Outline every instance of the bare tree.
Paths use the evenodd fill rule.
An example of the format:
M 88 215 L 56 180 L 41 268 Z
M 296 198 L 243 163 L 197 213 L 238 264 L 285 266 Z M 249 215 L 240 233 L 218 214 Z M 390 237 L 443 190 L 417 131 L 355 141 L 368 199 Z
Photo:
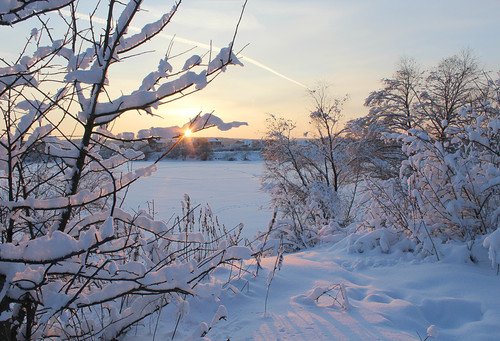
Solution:
M 58 0 L 54 1 L 38 0 L 25 0 L 23 1 L 17 1 L 3 2 L 0 6 L 0 25 L 13 25 L 18 23 L 41 15 L 47 13 L 72 5 L 77 1 L 73 0 Z
M 453 129 L 458 127 L 467 122 L 467 118 L 462 116 L 460 110 L 465 107 L 476 101 L 478 94 L 478 89 L 477 85 L 482 74 L 480 71 L 476 61 L 470 51 L 464 51 L 459 54 L 443 59 L 436 68 L 430 71 L 425 83 L 425 87 L 419 97 L 419 105 L 418 109 L 427 124 L 426 129 L 439 140 L 444 141 L 454 134 Z
M 302 140 L 293 135 L 295 125 L 292 121 L 271 115 L 268 121 L 268 130 L 264 154 L 266 165 L 264 177 L 264 183 L 269 186 L 273 202 L 279 209 L 281 215 L 286 221 L 277 224 L 278 233 L 284 234 L 285 244 L 291 244 L 287 249 L 297 249 L 312 245 L 318 241 L 318 232 L 322 226 L 333 221 L 343 223 L 345 219 L 345 211 L 341 204 L 339 193 L 341 187 L 347 183 L 350 174 L 347 172 L 349 161 L 348 149 L 349 141 L 343 137 L 343 131 L 339 125 L 343 105 L 347 98 L 335 98 L 330 95 L 326 86 L 320 86 L 317 90 L 309 92 L 314 106 L 309 116 L 311 129 Z
M 332 97 L 326 85 L 320 85 L 317 89 L 310 92 L 311 97 L 314 102 L 314 109 L 310 114 L 311 123 L 314 128 L 311 138 L 311 142 L 316 145 L 323 161 L 323 167 L 318 167 L 317 171 L 322 175 L 327 186 L 332 186 L 336 193 L 339 188 L 343 174 L 343 170 L 341 158 L 343 154 L 340 150 L 345 147 L 343 142 L 340 137 L 343 131 L 339 126 L 339 121 L 342 116 L 343 105 L 348 100 L 348 96 L 340 98 Z
M 365 101 L 365 106 L 371 107 L 367 117 L 385 127 L 389 131 L 405 131 L 420 126 L 421 119 L 415 109 L 415 106 L 418 102 L 417 94 L 420 90 L 423 79 L 423 73 L 413 58 L 402 58 L 399 63 L 396 71 L 392 78 L 385 78 L 381 81 L 384 86 L 382 89 L 371 92 Z

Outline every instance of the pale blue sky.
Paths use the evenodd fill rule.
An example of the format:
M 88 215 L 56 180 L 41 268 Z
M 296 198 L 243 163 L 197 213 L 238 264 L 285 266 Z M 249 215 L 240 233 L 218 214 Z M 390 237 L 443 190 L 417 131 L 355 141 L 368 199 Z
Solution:
M 332 92 L 340 95 L 349 94 L 351 98 L 345 110 L 346 119 L 363 115 L 368 111 L 362 104 L 369 92 L 379 87 L 379 79 L 391 75 L 400 56 L 414 57 L 424 67 L 436 65 L 442 58 L 450 56 L 465 48 L 470 48 L 487 70 L 500 70 L 500 0 L 424 0 L 418 1 L 384 0 L 357 1 L 337 0 L 249 0 L 237 40 L 237 48 L 249 44 L 243 54 L 309 87 L 320 81 L 332 84 Z M 209 112 L 213 110 L 223 119 L 248 121 L 250 125 L 227 132 L 223 136 L 260 137 L 265 130 L 266 113 L 282 114 L 302 124 L 306 123 L 310 104 L 304 88 L 243 60 L 245 67 L 232 67 L 203 91 L 162 108 L 158 113 L 164 118 L 153 119 L 132 115 L 120 120 L 115 126 L 115 131 L 136 130 L 153 126 L 167 126 L 181 124 L 200 111 Z M 178 13 L 165 33 L 207 44 L 212 40 L 214 45 L 223 46 L 230 42 L 243 0 L 184 0 Z M 119 68 L 111 74 L 111 84 L 119 84 L 115 91 L 124 90 L 138 83 L 148 71 L 146 65 L 156 68 L 158 56 L 163 54 L 169 43 L 168 39 L 161 39 L 149 47 L 158 51 L 135 59 L 124 68 Z M 172 2 L 164 0 L 145 1 L 146 12 L 142 15 L 142 20 L 152 20 L 172 6 Z M 2 27 L 2 57 L 21 41 Z M 191 46 L 177 42 L 177 50 L 185 50 Z M 215 131 L 209 131 L 204 135 L 222 135 Z
M 390 76 L 401 56 L 413 57 L 424 66 L 433 66 L 443 58 L 458 53 L 461 49 L 470 48 L 487 70 L 500 70 L 500 19 L 500 1 L 483 0 L 479 1 L 434 0 L 412 1 L 390 0 L 351 1 L 343 0 L 249 0 L 240 30 L 237 45 L 251 44 L 242 53 L 297 81 L 311 87 L 319 81 L 331 83 L 333 92 L 339 95 L 349 94 L 351 98 L 345 110 L 346 118 L 361 116 L 368 111 L 362 104 L 368 93 L 378 87 L 380 78 Z M 223 118 L 249 121 L 250 126 L 234 130 L 227 135 L 259 136 L 265 129 L 266 113 L 278 113 L 305 125 L 310 105 L 305 89 L 246 62 L 245 68 L 232 68 L 203 92 L 177 104 L 183 107 L 209 111 L 214 109 Z M 231 0 L 196 0 L 184 2 L 168 33 L 176 32 L 180 36 L 204 42 L 213 39 L 214 44 L 223 45 L 229 39 L 243 1 Z

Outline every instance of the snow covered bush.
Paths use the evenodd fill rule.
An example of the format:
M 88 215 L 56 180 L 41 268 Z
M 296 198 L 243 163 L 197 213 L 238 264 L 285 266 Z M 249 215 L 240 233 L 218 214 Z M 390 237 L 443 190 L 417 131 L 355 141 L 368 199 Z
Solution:
M 238 247 L 227 233 L 207 240 L 209 234 L 180 227 L 182 219 L 170 226 L 142 212 L 132 214 L 123 210 L 121 205 L 129 185 L 155 171 L 155 163 L 131 172 L 121 165 L 144 157 L 141 152 L 126 148 L 127 143 L 152 138 L 182 138 L 184 129 L 198 130 L 213 126 L 226 130 L 244 124 L 240 122 L 225 123 L 211 114 L 199 115 L 184 127 L 151 128 L 135 137 L 131 134 L 114 135 L 110 130 L 114 121 L 136 110 L 149 116 L 161 105 L 203 88 L 230 64 L 241 64 L 233 52 L 233 41 L 218 53 L 191 57 L 174 71 L 175 58 L 171 58 L 171 45 L 154 71 L 147 73 L 133 90 L 117 89 L 112 79 L 124 64 L 141 54 L 140 50 L 163 31 L 177 11 L 179 2 L 157 20 L 136 28 L 144 1 L 134 0 L 123 3 L 115 0 L 90 2 L 33 0 L 21 2 L 13 1 L 0 3 L 0 25 L 14 25 L 22 21 L 36 25 L 18 56 L 2 58 L 0 70 L 0 107 L 2 117 L 0 144 L 0 340 L 55 339 L 113 339 L 126 332 L 130 327 L 169 304 L 182 306 L 187 296 L 194 295 L 207 286 L 199 285 L 214 268 L 248 256 L 248 250 Z M 103 149 L 112 150 L 110 158 L 103 158 Z
M 436 244 L 453 240 L 465 241 L 472 245 L 476 238 L 496 230 L 500 224 L 500 138 L 499 129 L 500 119 L 499 82 L 491 80 L 488 73 L 481 77 L 475 62 L 468 54 L 445 59 L 435 70 L 431 71 L 424 88 L 414 90 L 413 94 L 415 103 L 409 107 L 415 113 L 422 112 L 417 128 L 407 129 L 388 130 L 384 137 L 400 143 L 404 156 L 398 177 L 385 180 L 369 176 L 366 180 L 366 215 L 362 224 L 369 229 L 384 229 L 416 243 L 416 247 L 437 256 Z M 379 113 L 395 108 L 382 101 L 383 106 L 376 111 L 386 120 L 388 116 Z M 395 115 L 398 119 L 405 115 Z
M 327 91 L 327 87 L 323 86 L 310 93 L 314 103 L 314 110 L 309 114 L 311 126 L 306 138 L 301 139 L 293 136 L 295 124 L 289 120 L 271 115 L 268 121 L 267 141 L 263 151 L 266 167 L 263 178 L 264 187 L 270 192 L 273 203 L 279 210 L 281 220 L 275 224 L 275 232 L 278 239 L 282 238 L 287 251 L 295 250 L 314 245 L 322 238 L 319 233 L 326 225 L 345 224 L 349 216 L 348 196 L 340 192 L 344 185 L 355 179 L 356 175 L 348 171 L 348 166 L 351 160 L 350 141 L 343 137 L 343 129 L 339 128 L 339 120 L 341 116 L 343 105 L 347 98 L 331 98 Z
M 500 177 L 499 166 L 500 160 L 498 156 L 472 142 L 466 142 L 457 137 L 445 147 L 445 143 L 438 141 L 433 141 L 423 132 L 416 132 L 403 138 L 403 148 L 408 156 L 408 160 L 404 161 L 401 170 L 401 179 L 406 182 L 408 194 L 417 210 L 419 220 L 431 233 L 448 239 L 473 240 L 478 235 L 485 234 L 497 228 L 499 221 L 499 195 Z M 488 134 L 485 130 L 481 135 Z

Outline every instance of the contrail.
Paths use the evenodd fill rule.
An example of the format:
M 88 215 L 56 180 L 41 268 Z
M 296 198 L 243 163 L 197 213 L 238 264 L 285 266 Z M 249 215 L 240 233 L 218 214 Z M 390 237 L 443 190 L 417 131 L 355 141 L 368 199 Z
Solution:
M 309 90 L 307 86 L 302 83 L 287 76 L 256 60 L 240 53 L 239 58 L 243 59 L 249 63 L 273 74 L 281 78 L 294 84 Z M 185 38 L 162 33 L 157 36 L 159 36 L 165 39 L 172 40 L 177 42 L 186 44 L 191 46 L 203 48 L 207 50 L 213 49 L 218 50 L 221 48 L 215 46 L 211 46 L 208 44 Z M 90 22 L 90 17 L 89 15 L 77 12 L 76 14 L 77 18 Z M 93 16 L 91 21 L 101 24 L 106 24 L 108 20 Z M 129 30 L 137 32 L 141 31 L 140 27 L 129 26 Z M 64 10 L 60 12 L 62 12 L 66 16 L 71 16 L 71 12 Z
M 242 54 L 237 57 L 243 59 L 249 63 L 256 66 L 277 76 L 283 79 L 293 83 L 306 89 L 310 89 L 306 85 L 289 77 L 254 59 Z M 192 40 L 176 36 L 175 36 L 162 33 L 158 35 L 167 39 L 172 40 L 192 46 L 203 48 L 209 50 L 211 49 L 220 50 L 220 47 L 215 46 L 211 46 L 207 44 Z M 135 30 L 139 28 L 134 27 Z
M 241 58 L 249 62 L 249 63 L 261 68 L 283 79 L 293 83 L 302 87 L 309 90 L 307 86 L 302 83 L 282 74 L 275 70 L 261 63 L 256 60 L 244 55 L 240 55 Z

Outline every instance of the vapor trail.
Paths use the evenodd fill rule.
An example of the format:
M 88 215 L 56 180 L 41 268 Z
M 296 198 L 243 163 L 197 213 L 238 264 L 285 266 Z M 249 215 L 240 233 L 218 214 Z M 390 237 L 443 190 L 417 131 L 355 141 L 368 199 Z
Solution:
M 287 76 L 260 62 L 254 59 L 240 53 L 239 57 L 249 63 L 273 74 L 281 78 L 306 89 L 310 89 L 306 85 Z M 216 46 L 211 46 L 208 44 L 185 38 L 162 33 L 157 36 L 170 40 L 196 47 L 199 47 L 208 50 L 212 49 L 219 50 L 220 48 Z M 82 13 L 77 12 L 76 14 L 77 18 L 90 22 L 90 16 Z M 92 21 L 101 24 L 106 24 L 107 20 L 102 18 L 96 17 L 92 17 Z M 139 27 L 129 26 L 129 31 L 139 32 L 142 30 Z M 72 14 L 68 11 L 63 10 L 65 11 L 61 11 L 64 15 L 69 16 Z
M 275 70 L 263 64 L 256 60 L 244 55 L 240 55 L 241 58 L 256 66 L 273 74 L 283 79 L 293 83 L 302 87 L 306 89 L 310 89 L 307 86 L 302 83 L 282 74 Z

